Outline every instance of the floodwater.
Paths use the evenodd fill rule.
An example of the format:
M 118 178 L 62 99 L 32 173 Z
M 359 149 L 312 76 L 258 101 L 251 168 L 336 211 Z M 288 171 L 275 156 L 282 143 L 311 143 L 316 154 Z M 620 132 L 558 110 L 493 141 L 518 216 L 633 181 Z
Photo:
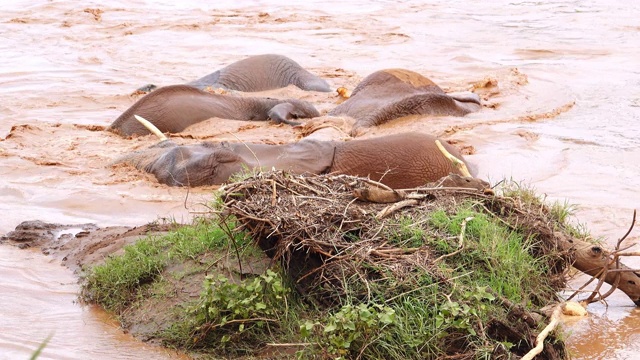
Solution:
M 161 217 L 186 220 L 206 201 L 208 189 L 173 189 L 155 184 L 147 177 L 107 166 L 116 156 L 153 143 L 152 139 L 123 140 L 90 127 L 107 125 L 136 100 L 129 96 L 137 87 L 150 83 L 165 85 L 190 81 L 249 54 L 284 53 L 337 86 L 353 88 L 359 79 L 380 68 L 403 67 L 422 73 L 449 90 L 465 90 L 486 79 L 496 79 L 499 87 L 485 93 L 487 108 L 463 118 L 404 119 L 371 131 L 367 136 L 400 131 L 427 131 L 455 140 L 476 150 L 467 158 L 478 166 L 481 175 L 495 182 L 505 177 L 530 183 L 550 199 L 578 204 L 575 219 L 612 245 L 627 230 L 633 209 L 640 206 L 640 3 L 620 0 L 493 1 L 480 4 L 476 1 L 314 1 L 297 2 L 224 0 L 206 3 L 193 0 L 104 1 L 3 0 L 0 13 L 0 140 L 0 233 L 8 232 L 23 220 L 38 219 L 49 222 L 72 223 L 96 222 L 100 225 L 138 225 Z M 135 341 L 123 333 L 98 310 L 74 304 L 78 288 L 72 274 L 37 252 L 0 247 L 0 359 L 26 358 L 49 334 L 53 334 L 42 359 L 172 358 L 178 355 Z M 571 324 L 569 342 L 575 359 L 634 359 L 640 355 L 640 311 L 619 291 L 604 305 L 590 305 L 591 316 Z M 294 141 L 292 131 L 264 123 L 248 130 L 232 122 L 220 122 L 219 136 L 268 141 Z M 286 88 L 275 96 L 304 96 L 326 112 L 334 105 L 332 95 L 310 94 Z M 638 228 L 627 239 L 628 244 L 639 242 Z M 640 267 L 638 259 L 624 259 L 629 266 Z

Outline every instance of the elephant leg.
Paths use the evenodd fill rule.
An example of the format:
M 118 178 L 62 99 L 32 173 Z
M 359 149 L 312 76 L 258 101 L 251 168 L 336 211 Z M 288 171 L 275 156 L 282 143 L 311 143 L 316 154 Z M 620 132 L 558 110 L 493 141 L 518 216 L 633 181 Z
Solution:
M 481 110 L 482 106 L 480 96 L 472 92 L 460 92 L 458 93 L 449 93 L 448 95 L 455 101 L 457 106 L 461 109 L 467 113 L 476 112 Z
M 480 96 L 472 92 L 466 91 L 462 92 L 458 92 L 448 93 L 447 95 L 454 99 L 455 100 L 461 102 L 470 102 L 475 103 L 479 105 L 481 105 L 481 101 Z

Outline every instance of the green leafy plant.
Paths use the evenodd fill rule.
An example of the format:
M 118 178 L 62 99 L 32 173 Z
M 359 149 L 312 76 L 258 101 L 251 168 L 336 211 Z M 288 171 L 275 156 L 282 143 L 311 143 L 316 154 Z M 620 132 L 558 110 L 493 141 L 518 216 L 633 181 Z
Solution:
M 318 336 L 319 343 L 327 347 L 326 350 L 329 354 L 341 357 L 351 353 L 357 353 L 361 351 L 363 347 L 375 340 L 381 333 L 382 328 L 392 325 L 396 319 L 395 311 L 391 307 L 378 304 L 366 304 L 362 303 L 357 305 L 349 304 L 342 307 L 339 311 L 328 317 L 325 323 L 307 321 L 300 326 L 301 335 L 305 338 L 312 337 L 315 328 L 321 327 L 322 331 Z
M 466 291 L 461 298 L 462 302 L 453 301 L 449 299 L 439 307 L 436 317 L 436 326 L 439 328 L 452 328 L 456 330 L 465 332 L 473 336 L 477 335 L 471 322 L 481 318 L 482 313 L 487 310 L 487 305 L 482 303 L 486 301 L 490 302 L 496 299 L 491 293 L 487 292 L 486 288 L 478 286 L 474 291 Z
M 285 298 L 290 290 L 283 283 L 281 276 L 272 270 L 267 270 L 264 274 L 252 279 L 234 283 L 223 275 L 207 276 L 204 282 L 204 289 L 201 295 L 200 305 L 193 309 L 192 313 L 196 315 L 196 320 L 200 325 L 194 342 L 198 342 L 210 335 L 219 335 L 221 343 L 228 343 L 232 338 L 236 340 L 246 334 L 250 336 L 271 325 L 276 325 L 286 313 L 282 304 L 287 302 Z

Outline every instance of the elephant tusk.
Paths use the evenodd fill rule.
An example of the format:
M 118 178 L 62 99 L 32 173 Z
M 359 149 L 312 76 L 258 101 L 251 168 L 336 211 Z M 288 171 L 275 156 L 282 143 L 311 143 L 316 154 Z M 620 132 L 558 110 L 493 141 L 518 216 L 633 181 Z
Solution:
M 466 177 L 472 177 L 469 171 L 464 162 L 457 158 L 447 151 L 441 143 L 440 140 L 435 140 L 436 145 L 438 148 L 446 158 L 450 160 L 456 168 L 460 170 L 461 174 Z
M 134 114 L 134 118 L 142 124 L 146 128 L 152 133 L 156 135 L 162 141 L 167 140 L 167 137 L 153 124 L 147 120 L 140 116 Z

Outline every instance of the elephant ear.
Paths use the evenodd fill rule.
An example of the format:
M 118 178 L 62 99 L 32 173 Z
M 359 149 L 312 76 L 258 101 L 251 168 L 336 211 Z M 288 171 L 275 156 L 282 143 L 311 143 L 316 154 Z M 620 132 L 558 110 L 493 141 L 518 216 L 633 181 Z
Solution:
M 241 157 L 231 149 L 227 146 L 223 145 L 214 150 L 213 154 L 215 159 L 219 163 L 230 163 L 235 162 L 242 161 Z
M 171 165 L 172 176 L 176 179 L 175 182 L 182 186 L 219 185 L 228 181 L 232 175 L 241 171 L 244 163 L 243 159 L 230 148 L 220 143 L 218 146 L 204 146 L 200 145 L 190 146 L 183 146 L 179 155 L 183 159 L 177 159 Z
M 274 121 L 278 124 L 283 123 L 294 126 L 301 125 L 301 123 L 288 120 L 292 118 L 295 119 L 299 118 L 296 112 L 295 113 L 296 108 L 294 105 L 288 102 L 284 102 L 276 105 L 268 111 L 268 117 Z

